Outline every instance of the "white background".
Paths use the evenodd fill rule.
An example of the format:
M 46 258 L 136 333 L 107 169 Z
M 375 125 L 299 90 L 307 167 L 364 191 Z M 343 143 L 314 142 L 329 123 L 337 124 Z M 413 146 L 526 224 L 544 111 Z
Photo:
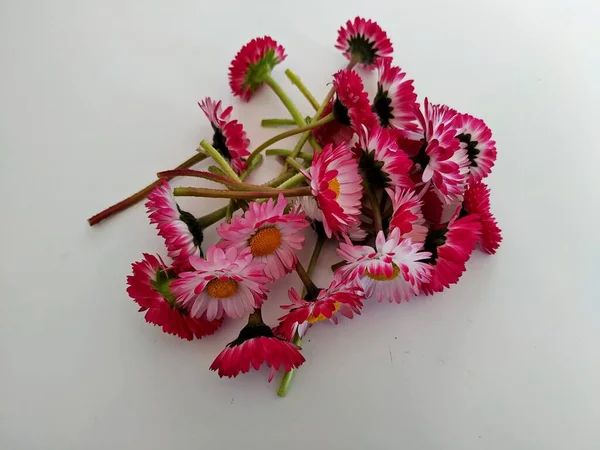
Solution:
M 600 266 L 598 149 L 600 57 L 599 6 L 595 0 L 483 1 L 479 0 L 333 1 L 66 1 L 3 0 L 0 4 L 0 183 L 2 196 L 0 230 L 0 449 L 129 449 L 328 449 L 597 449 L 600 445 L 600 295 L 592 280 Z M 142 252 L 163 252 L 162 245 L 140 205 L 93 229 L 87 226 L 86 218 L 151 181 L 154 173 L 182 162 L 211 130 L 195 102 L 208 94 L 235 105 L 235 115 L 243 120 L 255 146 L 274 132 L 258 128 L 260 118 L 285 114 L 272 92 L 264 91 L 247 105 L 231 99 L 226 78 L 229 61 L 250 38 L 268 33 L 285 46 L 290 57 L 273 73 L 307 114 L 311 109 L 287 82 L 282 70 L 292 67 L 320 99 L 325 95 L 330 75 L 346 63 L 333 47 L 339 25 L 358 14 L 378 20 L 394 42 L 396 62 L 414 78 L 418 94 L 486 119 L 498 143 L 498 162 L 489 180 L 494 210 L 505 239 L 496 257 L 475 253 L 461 282 L 445 293 L 401 305 L 369 304 L 357 320 L 312 328 L 303 349 L 307 359 L 285 400 L 275 396 L 277 383 L 267 384 L 265 369 L 228 381 L 207 370 L 215 355 L 235 336 L 242 322 L 231 321 L 215 336 L 189 344 L 146 324 L 125 292 L 125 277 Z M 273 323 L 289 285 L 299 285 L 292 275 L 275 288 L 265 316 Z M 206 213 L 219 202 L 184 201 L 194 213 Z M 257 179 L 269 177 L 278 168 L 273 161 Z M 324 284 L 330 274 L 325 263 L 316 280 Z M 214 242 L 214 227 L 207 234 L 207 242 Z

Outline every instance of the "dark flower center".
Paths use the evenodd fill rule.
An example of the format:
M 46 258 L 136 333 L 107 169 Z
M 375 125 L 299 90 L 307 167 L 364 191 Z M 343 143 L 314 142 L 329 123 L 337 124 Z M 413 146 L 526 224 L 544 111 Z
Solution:
M 228 162 L 231 161 L 231 155 L 227 147 L 226 143 L 226 139 L 221 130 L 211 123 L 214 132 L 213 139 L 213 146 Z
M 426 139 L 422 139 L 422 144 L 418 152 L 411 158 L 415 164 L 419 164 L 422 170 L 426 169 L 425 168 L 428 164 L 431 158 L 427 155 L 426 150 L 428 143 L 424 140 Z
M 471 140 L 472 137 L 470 133 L 461 133 L 455 137 L 461 142 L 466 143 L 466 148 L 471 167 L 478 167 L 477 158 L 480 151 L 477 147 L 478 141 Z
M 359 165 L 363 175 L 363 178 L 366 179 L 369 184 L 377 188 L 382 188 L 389 187 L 391 179 L 388 174 L 383 171 L 384 163 L 375 159 L 375 150 L 370 151 L 362 151 L 360 156 Z
M 344 125 L 349 126 L 351 125 L 350 118 L 348 112 L 348 107 L 347 109 L 337 97 L 333 106 L 333 113 L 336 120 Z
M 379 84 L 377 93 L 375 97 L 372 109 L 378 117 L 382 127 L 389 127 L 390 123 L 390 119 L 394 119 L 394 115 L 392 113 L 393 109 L 390 105 L 392 100 L 388 96 L 388 91 L 383 92 L 383 87 Z
M 377 56 L 378 56 L 374 41 L 369 41 L 364 35 L 359 34 L 350 37 L 347 42 L 348 43 L 349 51 L 353 56 L 358 58 L 359 62 L 367 64 L 372 64 Z
M 447 228 L 443 228 L 441 229 L 431 229 L 428 233 L 424 245 L 424 251 L 429 251 L 432 255 L 430 259 L 426 262 L 434 266 L 438 257 L 438 248 L 446 243 L 446 238 Z
M 189 231 L 193 237 L 193 242 L 200 250 L 201 257 L 203 254 L 201 246 L 203 240 L 203 231 L 201 226 L 197 219 L 190 213 L 183 210 L 177 205 L 178 210 L 180 215 L 179 219 L 184 222 L 187 226 Z

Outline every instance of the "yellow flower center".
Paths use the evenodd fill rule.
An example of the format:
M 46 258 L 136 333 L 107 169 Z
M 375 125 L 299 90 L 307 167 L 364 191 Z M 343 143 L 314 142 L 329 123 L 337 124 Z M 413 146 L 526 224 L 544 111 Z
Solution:
M 214 279 L 209 282 L 206 287 L 208 294 L 214 298 L 219 299 L 224 299 L 230 297 L 236 293 L 238 288 L 237 282 L 232 279 L 228 278 L 223 280 L 219 279 Z
M 338 179 L 336 178 L 334 178 L 328 182 L 328 188 L 335 192 L 336 196 L 335 198 L 337 199 L 339 197 L 340 193 L 340 183 Z
M 307 318 L 307 322 L 311 324 L 312 324 L 329 319 L 326 317 L 321 313 L 316 317 L 312 316 L 312 315 Z M 335 302 L 334 304 L 335 308 L 335 312 L 337 312 L 338 311 L 340 306 L 340 302 Z
M 272 254 L 280 246 L 282 238 L 281 233 L 277 227 L 266 227 L 257 231 L 249 240 L 249 245 L 253 256 L 264 256 Z
M 400 268 L 394 263 L 392 263 L 393 265 L 393 272 L 391 276 L 389 277 L 382 273 L 380 274 L 373 274 L 367 270 L 365 271 L 365 275 L 372 279 L 376 281 L 389 281 L 393 280 L 399 276 L 400 272 Z

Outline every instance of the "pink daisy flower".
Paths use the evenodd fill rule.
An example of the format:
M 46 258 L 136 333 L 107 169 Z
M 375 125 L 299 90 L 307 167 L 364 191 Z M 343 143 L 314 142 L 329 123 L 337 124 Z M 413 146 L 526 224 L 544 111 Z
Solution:
M 487 127 L 484 121 L 467 114 L 457 114 L 453 122 L 457 135 L 456 137 L 460 142 L 461 147 L 466 150 L 469 163 L 470 173 L 469 182 L 477 182 L 489 175 L 496 159 L 496 151 L 495 142 L 492 138 L 491 130 Z
M 365 180 L 372 186 L 379 188 L 393 187 L 400 188 L 409 188 L 413 187 L 413 183 L 409 175 L 412 167 L 412 163 L 406 154 L 398 149 L 395 138 L 389 130 L 377 126 L 370 128 L 362 127 L 359 133 L 359 140 L 353 150 L 359 159 L 359 166 Z
M 392 58 L 380 58 L 377 63 L 378 79 L 378 84 L 377 93 L 374 99 L 372 108 L 377 116 L 382 127 L 390 127 L 400 131 L 405 136 L 419 139 L 418 133 L 421 131 L 416 122 L 415 108 L 418 108 L 416 92 L 414 92 L 413 81 L 406 79 L 406 74 L 398 67 L 392 65 Z
M 401 238 L 409 238 L 414 242 L 424 242 L 428 231 L 421 209 L 422 202 L 418 198 L 415 192 L 411 190 L 395 189 L 387 189 L 387 192 L 392 201 L 393 213 L 390 223 L 390 230 L 399 229 Z
M 305 237 L 299 232 L 310 225 L 303 216 L 292 213 L 285 214 L 284 212 L 288 204 L 281 193 L 276 204 L 272 198 L 263 203 L 257 202 L 251 202 L 248 209 L 242 217 L 237 216 L 233 218 L 231 223 L 222 223 L 218 230 L 219 236 L 225 240 L 216 245 L 222 248 L 235 247 L 239 250 L 249 249 L 255 260 L 265 264 L 264 274 L 273 280 L 278 279 L 289 273 L 295 268 L 297 261 L 296 252 L 302 249 Z
M 335 276 L 330 286 L 326 289 L 322 289 L 315 300 L 301 299 L 297 291 L 293 287 L 288 293 L 291 303 L 280 307 L 291 311 L 279 319 L 280 323 L 276 331 L 285 339 L 289 341 L 293 339 L 296 332 L 302 337 L 309 326 L 327 319 L 336 324 L 338 323 L 338 315 L 342 315 L 350 319 L 356 314 L 360 315 L 360 311 L 364 297 L 363 289 L 353 280 L 349 282 Z
M 209 320 L 219 319 L 225 315 L 234 318 L 241 318 L 253 312 L 255 308 L 260 307 L 266 298 L 267 289 L 265 285 L 271 280 L 264 275 L 264 264 L 254 262 L 250 248 L 240 251 L 235 247 L 230 247 L 225 250 L 212 246 L 207 250 L 206 259 L 194 256 L 189 259 L 194 270 L 180 273 L 179 278 L 173 282 L 171 288 L 178 301 L 189 309 L 192 317 L 205 317 Z
M 201 255 L 202 251 L 200 247 L 203 240 L 202 228 L 191 213 L 181 210 L 177 204 L 167 181 L 163 180 L 161 185 L 157 186 L 149 195 L 146 205 L 151 224 L 156 224 L 158 235 L 164 238 L 169 256 L 174 262 L 175 268 L 189 267 L 189 257 Z
M 286 371 L 300 367 L 305 361 L 297 346 L 278 337 L 274 334 L 270 327 L 262 323 L 253 324 L 251 319 L 248 324 L 243 328 L 236 339 L 228 344 L 224 350 L 219 354 L 211 365 L 210 370 L 216 371 L 220 377 L 235 377 L 240 373 L 248 373 L 251 367 L 258 370 L 264 362 L 271 367 L 269 382 L 271 381 L 276 371 L 282 368 Z
M 239 174 L 247 168 L 246 158 L 250 155 L 248 148 L 250 143 L 243 128 L 242 124 L 235 120 L 230 119 L 232 109 L 231 105 L 221 112 L 221 101 L 216 102 L 207 96 L 203 101 L 198 104 L 209 120 L 214 131 L 213 140 L 213 146 L 226 160 L 230 162 L 234 170 Z
M 453 120 L 457 114 L 455 110 L 443 105 L 431 105 L 425 98 L 424 109 L 424 114 L 417 110 L 417 116 L 424 131 L 425 142 L 415 160 L 422 170 L 421 178 L 424 183 L 431 182 L 438 191 L 446 203 L 450 203 L 456 200 L 464 191 L 469 169 L 469 162 L 466 149 L 461 148 L 460 142 L 456 137 L 456 130 L 453 125 Z
M 502 240 L 501 231 L 497 224 L 496 220 L 490 210 L 489 188 L 483 182 L 475 182 L 469 187 L 465 193 L 462 208 L 461 215 L 471 214 L 475 214 L 479 216 L 481 223 L 481 236 L 479 242 L 482 249 L 489 254 L 495 254 Z
M 255 38 L 242 47 L 233 60 L 229 68 L 229 81 L 230 87 L 234 95 L 239 97 L 248 102 L 252 96 L 263 84 L 267 76 L 269 76 L 274 67 L 286 58 L 285 49 L 270 37 L 265 36 L 260 38 Z
M 431 275 L 431 266 L 426 262 L 431 256 L 430 252 L 420 250 L 424 246 L 420 243 L 415 243 L 410 239 L 401 239 L 399 228 L 394 228 L 386 241 L 385 234 L 381 230 L 376 238 L 376 248 L 365 246 L 355 246 L 345 243 L 340 243 L 338 253 L 348 264 L 338 270 L 341 276 L 351 279 L 357 277 L 364 290 L 366 298 L 373 297 L 379 302 L 386 301 L 399 303 L 403 300 L 408 301 L 410 296 L 418 294 L 423 283 L 429 282 Z
M 372 69 L 379 58 L 391 56 L 393 51 L 393 47 L 385 32 L 380 27 L 376 22 L 357 17 L 352 21 L 347 21 L 345 27 L 341 27 L 338 32 L 338 38 L 335 47 L 343 52 L 349 60 L 358 62 L 367 68 Z
M 362 180 L 358 171 L 358 165 L 351 152 L 344 143 L 335 148 L 330 145 L 326 146 L 321 152 L 315 152 L 308 177 L 311 181 L 311 189 L 323 217 L 323 225 L 327 236 L 345 234 L 352 225 L 358 223 L 358 217 L 360 213 L 362 193 Z
M 188 312 L 177 303 L 170 289 L 170 284 L 175 278 L 175 273 L 172 268 L 168 268 L 159 256 L 144 254 L 144 260 L 132 264 L 133 274 L 127 277 L 127 291 L 129 295 L 140 307 L 139 312 L 145 312 L 145 320 L 149 323 L 160 326 L 165 333 L 175 335 L 183 339 L 191 340 L 195 337 L 199 339 L 205 336 L 213 334 L 222 324 L 222 320 L 208 321 L 202 318 L 193 318 L 189 316 Z
M 430 229 L 423 248 L 431 254 L 430 263 L 432 268 L 431 281 L 422 286 L 422 290 L 428 295 L 439 292 L 457 282 L 466 268 L 466 264 L 481 234 L 481 225 L 479 216 L 475 214 L 471 214 L 450 222 L 447 228 L 435 229 Z
M 363 85 L 362 80 L 358 74 L 352 70 L 345 69 L 337 72 L 334 76 L 333 84 L 336 92 L 335 99 L 333 105 L 333 112 L 337 120 L 344 125 L 349 126 L 356 130 L 363 126 L 371 127 L 377 124 L 377 120 L 373 112 L 366 92 Z

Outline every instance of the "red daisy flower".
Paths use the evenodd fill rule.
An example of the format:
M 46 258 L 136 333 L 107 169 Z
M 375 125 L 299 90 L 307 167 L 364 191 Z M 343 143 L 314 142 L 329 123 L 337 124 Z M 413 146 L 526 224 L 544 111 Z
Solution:
M 335 47 L 342 51 L 349 60 L 358 62 L 367 68 L 372 69 L 379 58 L 391 56 L 393 51 L 393 47 L 385 32 L 380 27 L 376 22 L 357 17 L 352 21 L 347 21 L 345 27 L 341 27 L 338 32 L 338 38 Z
M 451 203 L 463 194 L 469 170 L 469 161 L 466 150 L 460 146 L 460 142 L 456 137 L 456 130 L 453 125 L 453 120 L 458 112 L 444 105 L 432 105 L 425 98 L 424 113 L 418 110 L 416 112 L 420 124 L 424 131 L 424 141 L 420 151 L 415 158 L 415 162 L 419 165 L 422 171 L 421 179 L 425 183 L 432 183 L 446 203 Z
M 474 183 L 486 177 L 490 173 L 495 162 L 497 153 L 494 140 L 492 140 L 492 133 L 483 120 L 479 119 L 467 114 L 459 114 L 454 118 L 453 125 L 456 129 L 457 137 L 461 144 L 461 147 L 466 150 L 469 162 L 470 174 L 469 181 Z
M 327 236 L 346 234 L 351 226 L 359 222 L 358 217 L 361 213 L 362 179 L 358 171 L 358 164 L 346 144 L 342 144 L 334 149 L 331 145 L 326 146 L 321 152 L 315 152 L 308 177 L 311 181 L 312 192 L 323 215 L 323 226 Z
M 239 174 L 247 168 L 246 158 L 250 155 L 248 149 L 250 142 L 241 123 L 236 120 L 231 120 L 232 107 L 230 106 L 221 112 L 221 101 L 216 102 L 207 96 L 203 101 L 198 104 L 209 120 L 214 131 L 213 140 L 213 147 L 218 150 L 221 155 L 230 162 L 234 170 Z
M 224 350 L 219 354 L 211 365 L 210 370 L 216 371 L 220 377 L 235 377 L 240 373 L 247 373 L 252 366 L 257 371 L 264 362 L 272 368 L 269 377 L 269 382 L 273 378 L 275 371 L 281 367 L 286 371 L 297 368 L 303 364 L 305 360 L 299 351 L 299 347 L 276 336 L 270 327 L 264 324 L 261 320 L 255 324 L 252 315 L 249 320 L 248 324 L 243 328 L 236 339 L 228 344 Z
M 490 193 L 489 189 L 483 182 L 476 182 L 469 187 L 465 193 L 461 214 L 475 214 L 479 215 L 481 223 L 481 238 L 479 242 L 482 249 L 489 254 L 495 254 L 502 240 L 500 227 L 499 229 L 495 218 L 490 211 L 490 201 L 489 197 Z
M 393 213 L 390 223 L 390 232 L 395 228 L 399 228 L 400 232 L 400 236 L 404 239 L 409 237 L 414 242 L 424 242 L 428 231 L 421 209 L 422 202 L 418 198 L 415 192 L 411 190 L 395 189 L 387 189 L 387 192 L 392 201 Z
M 269 76 L 274 67 L 286 58 L 285 49 L 270 37 L 265 36 L 261 38 L 255 38 L 242 47 L 233 60 L 229 68 L 229 83 L 232 91 L 235 96 L 240 96 L 244 101 L 249 101 L 252 96 L 263 84 L 267 76 Z
M 414 92 L 413 81 L 405 79 L 406 75 L 399 67 L 393 66 L 391 58 L 382 58 L 377 61 L 378 81 L 378 86 L 377 93 L 374 99 L 372 109 L 376 114 L 382 127 L 390 127 L 396 129 L 403 136 L 419 139 L 420 128 L 416 122 L 415 110 L 418 106 L 416 93 Z
M 338 72 L 334 75 L 333 85 L 336 93 L 333 105 L 333 112 L 336 118 L 339 122 L 356 130 L 360 129 L 363 125 L 371 128 L 377 124 L 377 120 L 371 108 L 367 93 L 364 89 L 363 83 L 360 77 L 355 71 L 346 69 Z
M 430 229 L 424 245 L 425 250 L 431 252 L 432 277 L 430 282 L 423 285 L 422 290 L 428 295 L 441 291 L 452 284 L 457 283 L 462 274 L 466 269 L 465 264 L 468 260 L 481 234 L 481 223 L 478 214 L 470 214 L 466 216 L 450 222 L 447 228 L 435 229 Z
M 327 123 L 312 130 L 312 132 L 319 144 L 323 147 L 329 145 L 337 146 L 350 141 L 354 135 L 354 130 L 349 126 L 343 124 L 336 120 Z M 319 118 L 322 118 L 328 115 L 333 111 L 334 102 L 333 100 L 327 104 Z
M 389 130 L 377 126 L 373 126 L 370 130 L 363 126 L 359 132 L 359 140 L 353 150 L 355 154 L 359 159 L 359 166 L 365 180 L 371 185 L 378 188 L 394 187 L 397 188 L 411 188 L 413 183 L 409 175 L 412 167 L 412 163 L 406 154 L 398 149 L 395 138 Z
M 179 269 L 189 267 L 189 257 L 195 255 L 202 255 L 201 244 L 203 240 L 203 232 L 195 217 L 191 213 L 181 210 L 177 204 L 167 181 L 163 180 L 161 185 L 157 186 L 149 195 L 146 205 L 151 224 L 156 224 L 158 235 L 164 238 L 169 256 L 174 262 L 174 266 Z
M 290 289 L 288 293 L 291 304 L 281 306 L 281 308 L 291 310 L 279 319 L 280 323 L 276 332 L 288 341 L 292 340 L 296 332 L 302 337 L 309 326 L 321 321 L 328 320 L 336 324 L 338 323 L 338 313 L 350 319 L 356 314 L 360 315 L 360 310 L 363 306 L 364 292 L 355 279 L 349 282 L 339 277 L 335 277 L 328 289 L 322 289 L 316 299 L 312 300 L 302 299 L 294 288 Z
M 140 307 L 139 312 L 146 312 L 145 317 L 146 321 L 162 328 L 165 333 L 172 334 L 184 339 L 191 340 L 195 337 L 199 339 L 205 336 L 213 334 L 222 324 L 222 320 L 209 321 L 190 317 L 186 309 L 177 303 L 174 296 L 170 290 L 170 283 L 176 278 L 175 271 L 171 268 L 167 268 L 161 257 L 143 253 L 144 260 L 132 264 L 133 274 L 127 277 L 127 291 L 129 295 Z

